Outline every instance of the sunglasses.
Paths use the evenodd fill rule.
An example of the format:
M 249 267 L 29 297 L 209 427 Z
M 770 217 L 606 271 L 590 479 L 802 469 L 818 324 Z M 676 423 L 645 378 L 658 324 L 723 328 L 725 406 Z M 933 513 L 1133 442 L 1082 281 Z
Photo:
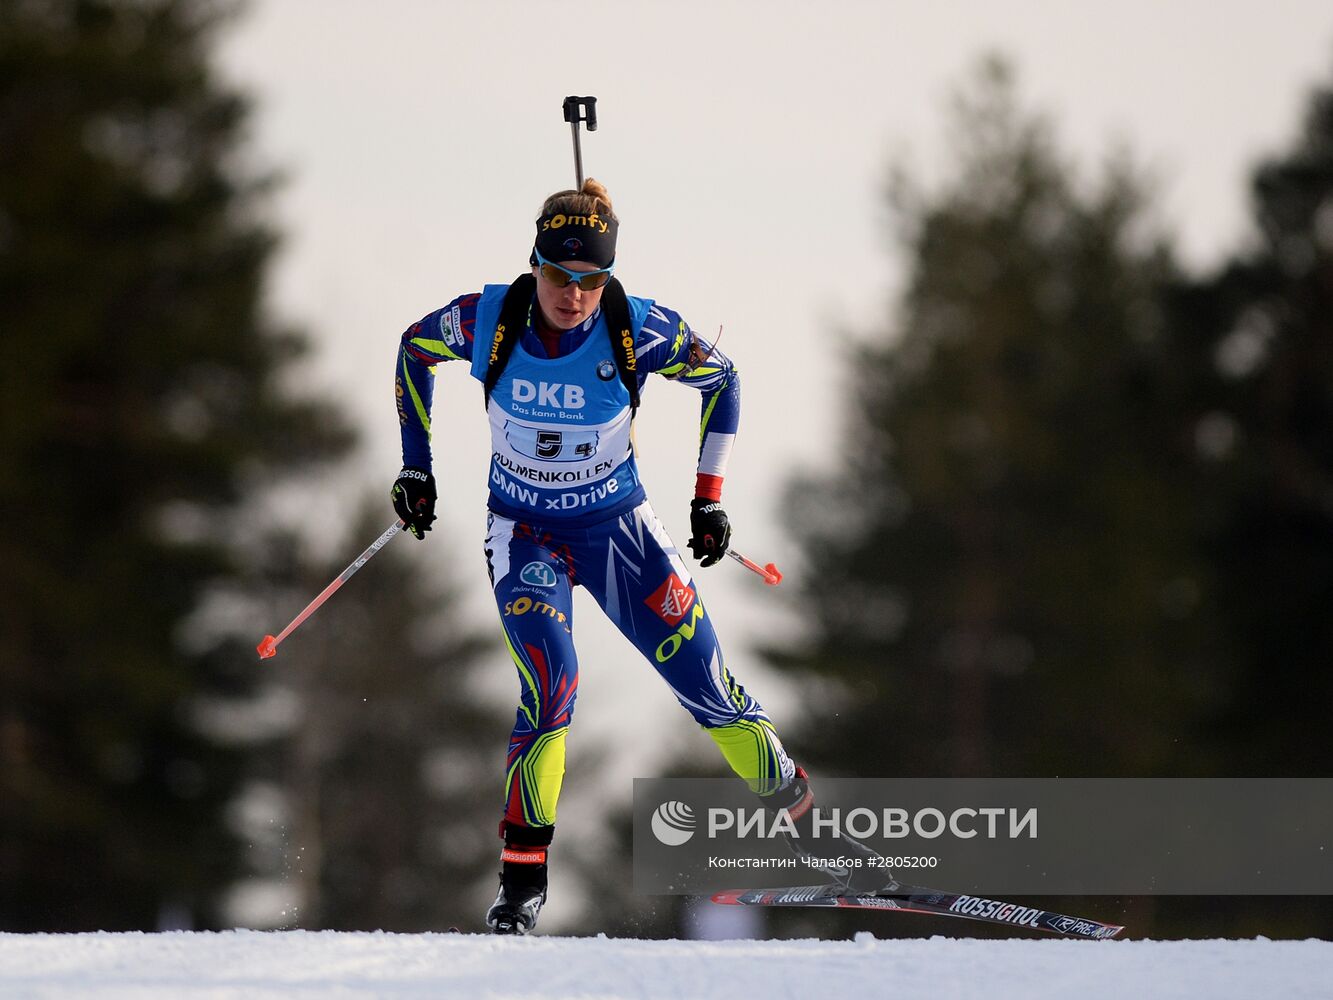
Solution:
M 592 291 L 603 287 L 611 278 L 614 266 L 588 272 L 573 271 L 548 260 L 534 249 L 534 257 L 539 266 L 541 276 L 559 288 L 563 288 L 575 282 L 582 291 Z

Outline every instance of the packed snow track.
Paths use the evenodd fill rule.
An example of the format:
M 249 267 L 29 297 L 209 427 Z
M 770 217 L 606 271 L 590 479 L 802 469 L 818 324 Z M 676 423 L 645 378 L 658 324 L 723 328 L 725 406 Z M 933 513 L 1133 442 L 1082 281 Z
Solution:
M 944 938 L 878 941 L 865 933 L 850 941 L 668 941 L 540 936 L 518 939 L 477 935 L 235 931 L 222 933 L 32 935 L 0 934 L 0 998 L 36 998 L 208 998 L 212 1000 L 307 997 L 478 998 L 777 998 L 855 997 L 913 997 L 1006 1000 L 1061 997 L 1094 1000 L 1197 998 L 1328 998 L 1333 987 L 1333 943 L 1324 941 L 1214 940 L 1157 942 L 1153 941 L 979 940 Z

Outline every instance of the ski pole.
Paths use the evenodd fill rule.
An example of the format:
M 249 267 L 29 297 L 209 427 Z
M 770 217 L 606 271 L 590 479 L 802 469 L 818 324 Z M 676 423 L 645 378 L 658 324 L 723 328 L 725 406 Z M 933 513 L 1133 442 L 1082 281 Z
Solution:
M 579 122 L 586 122 L 589 131 L 597 131 L 596 98 L 591 96 L 584 97 L 568 96 L 563 101 L 563 119 L 571 125 L 576 176 L 576 190 L 582 190 L 584 180 L 580 141 Z
M 774 563 L 770 562 L 766 566 L 761 566 L 755 562 L 745 557 L 735 550 L 729 548 L 726 554 L 737 561 L 746 568 L 762 577 L 765 583 L 771 586 L 776 586 L 782 581 L 782 575 Z
M 294 619 L 276 636 L 266 635 L 256 648 L 261 659 L 270 658 L 276 655 L 276 647 L 297 628 L 391 539 L 406 526 L 401 518 L 385 531 L 351 564 L 334 580 Z

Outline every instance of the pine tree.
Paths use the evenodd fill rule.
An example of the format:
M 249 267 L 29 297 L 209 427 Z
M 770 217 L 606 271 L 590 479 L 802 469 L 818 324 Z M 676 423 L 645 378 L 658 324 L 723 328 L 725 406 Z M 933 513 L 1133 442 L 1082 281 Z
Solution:
M 1087 191 L 1057 153 L 1047 124 L 1020 111 L 1008 67 L 991 59 L 957 103 L 954 173 L 931 193 L 900 177 L 895 188 L 896 231 L 911 264 L 907 288 L 890 327 L 854 352 L 847 446 L 832 480 L 800 480 L 791 489 L 787 515 L 808 559 L 801 617 L 813 628 L 808 648 L 773 653 L 777 662 L 825 678 L 809 728 L 838 738 L 793 740 L 817 765 L 850 773 L 940 776 L 1184 774 L 1201 765 L 1178 740 L 1206 690 L 1208 624 L 1198 612 L 1202 590 L 1213 586 L 1193 549 L 1189 484 L 1173 473 L 1192 444 L 1178 401 L 1157 294 L 1174 271 L 1168 249 L 1146 236 L 1145 187 L 1123 163 L 1113 162 L 1099 186 Z
M 1255 173 L 1252 190 L 1257 239 L 1206 280 L 1176 287 L 1172 320 L 1195 352 L 1207 400 L 1193 428 L 1212 516 L 1201 525 L 1208 560 L 1225 583 L 1219 596 L 1226 637 L 1226 671 L 1219 680 L 1226 697 L 1212 718 L 1214 739 L 1226 749 L 1229 773 L 1306 776 L 1327 773 L 1333 765 L 1333 749 L 1318 736 L 1333 700 L 1333 630 L 1328 609 L 1333 605 L 1333 88 L 1326 84 L 1311 95 L 1302 132 L 1287 153 L 1266 162 Z
M 853 354 L 849 445 L 832 480 L 799 479 L 789 492 L 788 515 L 807 557 L 808 588 L 799 596 L 812 639 L 804 649 L 772 651 L 775 662 L 822 681 L 807 735 L 793 740 L 805 757 L 828 771 L 911 776 L 1315 776 L 1328 769 L 1329 749 L 1318 737 L 1330 700 L 1333 569 L 1333 90 L 1314 94 L 1303 134 L 1289 153 L 1262 166 L 1253 182 L 1259 241 L 1204 281 L 1178 273 L 1167 245 L 1147 239 L 1145 186 L 1119 167 L 1090 193 L 1058 159 L 1045 126 L 1016 110 L 1009 73 L 993 62 L 959 106 L 958 168 L 936 193 L 899 188 L 897 232 L 912 263 L 907 289 L 891 327 Z M 1148 897 L 1125 917 L 1142 934 L 1298 935 L 1328 931 L 1327 898 Z
M 213 923 L 215 897 L 238 868 L 236 845 L 222 817 L 240 769 L 236 752 L 203 739 L 191 720 L 196 704 L 209 693 L 244 691 L 253 668 L 214 648 L 201 652 L 190 644 L 189 621 L 207 590 L 238 570 L 230 528 L 244 501 L 275 474 L 336 455 L 347 442 L 336 412 L 280 393 L 277 379 L 303 349 L 301 337 L 273 329 L 260 310 L 264 271 L 276 241 L 260 219 L 266 183 L 238 166 L 247 104 L 215 80 L 206 53 L 225 9 L 204 0 L 21 0 L 0 5 L 0 444 L 0 536 L 4 618 L 0 636 L 0 928 L 11 930 L 144 929 L 162 920 Z
M 1269 158 L 1254 171 L 1251 189 L 1256 236 L 1210 276 L 1174 282 L 1167 299 L 1177 372 L 1188 387 L 1196 525 L 1201 561 L 1212 579 L 1217 635 L 1210 678 L 1213 695 L 1200 728 L 1217 775 L 1312 777 L 1328 774 L 1333 758 L 1327 740 L 1321 739 L 1333 693 L 1328 667 L 1333 648 L 1328 609 L 1333 602 L 1333 268 L 1333 88 L 1326 82 L 1310 95 L 1302 131 L 1284 154 Z M 1176 898 L 1160 908 L 1175 916 L 1172 932 L 1226 936 L 1328 936 L 1333 920 L 1330 897 Z

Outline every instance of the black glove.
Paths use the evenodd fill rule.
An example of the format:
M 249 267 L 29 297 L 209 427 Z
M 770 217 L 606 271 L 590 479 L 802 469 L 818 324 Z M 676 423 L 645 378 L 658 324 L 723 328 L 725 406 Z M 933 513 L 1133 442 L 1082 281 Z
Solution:
M 414 467 L 404 467 L 400 472 L 391 490 L 391 497 L 394 509 L 406 525 L 407 529 L 419 539 L 424 539 L 424 533 L 430 530 L 432 522 L 437 518 L 434 512 L 437 495 L 434 477 L 430 472 Z
M 708 567 L 718 563 L 726 553 L 730 539 L 730 530 L 728 516 L 719 502 L 703 497 L 695 497 L 691 503 L 691 524 L 692 536 L 687 543 L 695 558 L 701 560 L 701 566 Z

